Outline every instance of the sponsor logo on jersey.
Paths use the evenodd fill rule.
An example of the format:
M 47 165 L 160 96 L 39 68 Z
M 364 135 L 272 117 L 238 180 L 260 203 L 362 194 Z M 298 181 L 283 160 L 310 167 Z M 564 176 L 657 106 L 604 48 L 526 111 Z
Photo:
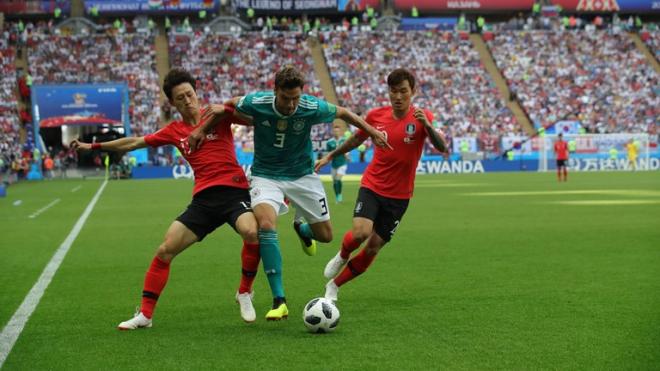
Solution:
M 266 127 L 270 127 L 271 126 L 268 120 L 264 120 L 266 121 L 261 122 L 261 125 Z
M 206 140 L 210 140 L 209 141 L 218 139 L 219 136 L 217 134 L 211 133 L 212 134 L 207 134 L 206 136 Z

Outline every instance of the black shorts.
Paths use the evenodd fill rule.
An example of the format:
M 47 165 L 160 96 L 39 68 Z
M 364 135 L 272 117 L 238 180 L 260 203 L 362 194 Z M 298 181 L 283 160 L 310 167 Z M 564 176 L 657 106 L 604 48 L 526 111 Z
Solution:
M 193 199 L 186 209 L 176 220 L 182 223 L 196 235 L 201 242 L 206 235 L 212 232 L 225 223 L 229 223 L 236 230 L 235 223 L 239 216 L 246 212 L 251 212 L 250 196 L 248 190 L 244 189 L 226 186 L 214 186 L 205 189 L 194 195 Z
M 564 167 L 566 167 L 566 160 L 557 160 L 556 165 L 557 163 L 557 168 Z
M 397 199 L 381 196 L 366 188 L 360 187 L 353 216 L 365 218 L 374 222 L 373 230 L 385 241 L 389 242 L 394 234 L 401 220 L 407 209 L 409 203 L 409 199 Z

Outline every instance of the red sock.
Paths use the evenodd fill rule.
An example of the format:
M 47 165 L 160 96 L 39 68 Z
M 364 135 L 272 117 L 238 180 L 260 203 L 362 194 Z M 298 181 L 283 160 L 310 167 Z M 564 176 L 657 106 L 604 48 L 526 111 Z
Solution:
M 251 244 L 244 241 L 241 254 L 242 272 L 240 284 L 238 292 L 241 293 L 251 292 L 254 279 L 257 273 L 260 260 L 259 243 Z
M 167 282 L 170 269 L 170 263 L 162 260 L 157 256 L 155 256 L 145 276 L 142 302 L 140 311 L 148 318 L 152 317 L 157 301 L 161 293 Z
M 337 286 L 341 286 L 345 283 L 351 280 L 366 271 L 376 257 L 376 255 L 370 255 L 366 254 L 366 250 L 362 249 L 353 259 L 351 259 L 348 263 L 334 280 L 334 281 Z
M 343 259 L 347 259 L 351 256 L 349 255 L 360 246 L 360 243 L 353 239 L 352 231 L 349 230 L 343 237 L 342 246 L 340 251 L 340 255 Z

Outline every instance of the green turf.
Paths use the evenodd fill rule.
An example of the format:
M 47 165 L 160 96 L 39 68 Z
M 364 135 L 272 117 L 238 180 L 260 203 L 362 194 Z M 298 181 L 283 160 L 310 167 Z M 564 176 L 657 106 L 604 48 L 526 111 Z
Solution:
M 114 181 L 109 184 L 7 360 L 6 370 L 60 369 L 326 369 L 407 369 L 660 369 L 660 173 L 634 173 L 570 173 L 570 182 L 557 184 L 552 173 L 419 176 L 415 196 L 391 244 L 384 249 L 368 273 L 340 289 L 341 322 L 335 334 L 315 335 L 306 333 L 300 317 L 304 303 L 323 293 L 323 266 L 334 255 L 343 234 L 350 224 L 357 183 L 345 184 L 345 204 L 330 204 L 336 242 L 320 246 L 317 257 L 304 256 L 290 226 L 292 214 L 280 218 L 285 284 L 291 315 L 290 320 L 271 324 L 263 319 L 271 297 L 262 271 L 255 282 L 257 323 L 243 324 L 233 299 L 240 275 L 240 238 L 226 226 L 178 257 L 173 264 L 170 279 L 155 314 L 153 329 L 119 333 L 114 326 L 131 316 L 139 301 L 144 273 L 169 223 L 184 209 L 190 198 L 191 183 L 184 181 Z M 9 197 L 0 200 L 3 235 L 0 263 L 0 320 L 7 321 L 92 197 L 100 182 L 83 181 L 79 192 L 69 193 L 75 182 L 24 184 L 9 188 Z M 27 216 L 58 194 L 66 194 L 60 203 L 28 223 Z M 624 205 L 587 204 L 591 202 L 638 202 Z M 16 208 L 12 203 L 20 195 L 24 203 Z M 576 205 L 558 203 L 566 201 L 581 201 Z

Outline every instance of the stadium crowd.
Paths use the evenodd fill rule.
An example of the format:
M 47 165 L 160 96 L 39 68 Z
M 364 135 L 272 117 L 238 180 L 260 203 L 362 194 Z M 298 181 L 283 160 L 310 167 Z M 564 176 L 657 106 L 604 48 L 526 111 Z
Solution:
M 21 150 L 19 138 L 20 128 L 20 122 L 18 112 L 18 103 L 16 95 L 16 84 L 15 49 L 13 46 L 16 41 L 17 34 L 15 31 L 16 24 L 5 23 L 3 28 L 0 32 L 0 145 L 0 181 L 2 178 L 2 174 L 10 170 L 15 160 L 20 158 Z
M 405 66 L 415 72 L 420 83 L 419 91 L 414 103 L 422 107 L 426 107 L 437 114 L 436 119 L 445 126 L 451 137 L 462 136 L 475 136 L 483 133 L 503 135 L 522 132 L 520 128 L 494 83 L 483 66 L 478 52 L 469 40 L 455 33 L 410 32 L 374 33 L 329 32 L 323 34 L 325 55 L 332 80 L 341 104 L 359 113 L 365 114 L 370 108 L 388 104 L 386 75 L 395 68 Z
M 102 83 L 120 81 L 126 81 L 129 87 L 130 103 L 129 112 L 132 132 L 136 135 L 144 135 L 158 130 L 160 119 L 160 107 L 159 103 L 160 89 L 155 64 L 155 49 L 153 37 L 140 34 L 114 34 L 79 36 L 59 36 L 37 30 L 28 37 L 28 58 L 29 68 L 35 84 L 46 83 Z
M 272 90 L 274 86 L 274 76 L 276 71 L 286 64 L 294 64 L 306 75 L 305 93 L 321 97 L 321 88 L 313 70 L 314 65 L 308 45 L 302 34 L 294 32 L 280 32 L 267 34 L 255 32 L 240 36 L 217 35 L 198 31 L 191 35 L 170 34 L 170 62 L 172 66 L 180 66 L 190 71 L 198 80 L 198 94 L 204 103 L 219 103 L 234 96 L 238 96 L 259 90 Z M 252 151 L 252 127 L 234 127 L 235 140 L 245 151 Z
M 550 31 L 504 31 L 497 33 L 488 45 L 513 94 L 519 99 L 532 121 L 545 127 L 563 119 L 578 119 L 589 133 L 643 132 L 654 133 L 659 122 L 660 106 L 658 76 L 626 33 L 613 30 L 592 30 L 581 31 L 558 30 Z

